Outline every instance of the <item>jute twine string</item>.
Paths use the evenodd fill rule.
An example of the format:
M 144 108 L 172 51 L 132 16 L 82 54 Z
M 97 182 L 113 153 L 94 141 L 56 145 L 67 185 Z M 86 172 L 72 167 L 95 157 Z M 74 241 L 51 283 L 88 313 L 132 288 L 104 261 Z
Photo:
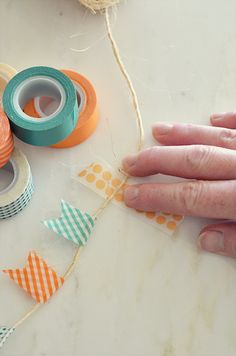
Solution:
M 112 49 L 115 59 L 122 74 L 127 83 L 128 88 L 132 98 L 132 103 L 136 117 L 136 119 L 138 130 L 138 138 L 137 151 L 140 151 L 142 149 L 144 141 L 144 135 L 143 122 L 141 114 L 138 100 L 137 95 L 129 75 L 121 58 L 118 46 L 113 36 L 110 20 L 109 11 L 109 7 L 119 4 L 120 0 L 78 0 L 80 3 L 89 9 L 94 13 L 98 11 L 105 14 L 105 19 L 108 37 L 110 41 Z M 101 205 L 96 211 L 93 215 L 95 221 L 106 208 L 120 190 L 127 182 L 130 176 L 124 172 L 120 167 L 119 171 L 123 174 L 124 178 L 118 187 L 116 188 L 111 196 L 107 197 Z M 64 273 L 63 278 L 66 280 L 70 275 L 73 271 L 78 260 L 83 247 L 78 247 L 75 252 L 74 256 L 71 262 Z M 25 321 L 43 305 L 37 303 L 20 319 L 17 321 L 13 327 L 16 328 Z
M 110 7 L 115 5 L 119 3 L 121 1 L 119 0 L 78 0 L 81 4 L 89 9 L 94 13 L 95 13 L 98 11 L 102 12 Z

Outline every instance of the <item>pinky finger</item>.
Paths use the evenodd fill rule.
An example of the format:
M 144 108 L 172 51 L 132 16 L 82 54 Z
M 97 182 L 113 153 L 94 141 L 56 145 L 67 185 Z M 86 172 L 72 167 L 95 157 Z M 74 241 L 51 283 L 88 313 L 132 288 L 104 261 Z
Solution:
M 236 112 L 226 112 L 224 113 L 214 114 L 210 116 L 210 119 L 212 126 L 218 127 L 222 127 L 232 129 L 236 129 Z
M 216 224 L 205 227 L 200 234 L 198 241 L 201 249 L 214 253 L 222 255 L 236 258 L 236 223 L 232 222 Z

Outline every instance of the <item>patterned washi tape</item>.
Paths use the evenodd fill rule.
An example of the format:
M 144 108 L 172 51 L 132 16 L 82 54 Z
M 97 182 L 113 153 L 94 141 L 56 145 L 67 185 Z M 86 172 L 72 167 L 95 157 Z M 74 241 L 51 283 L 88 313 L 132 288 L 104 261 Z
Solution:
M 78 120 L 78 107 L 76 93 L 75 89 L 71 81 L 66 75 L 59 71 L 49 67 L 40 66 L 26 69 L 16 75 L 10 81 L 6 87 L 3 96 L 3 103 L 4 109 L 11 123 L 12 130 L 18 138 L 27 143 L 38 146 L 46 146 L 54 144 L 64 139 L 72 132 L 76 125 Z M 60 103 L 56 111 L 52 114 L 38 120 L 26 114 L 23 110 L 26 104 L 33 98 L 39 96 L 46 96 L 55 98 Z
M 66 148 L 74 146 L 79 144 L 86 140 L 95 130 L 97 125 L 98 119 L 98 113 L 97 98 L 96 93 L 93 86 L 89 80 L 80 74 L 76 72 L 69 70 L 60 70 L 71 79 L 75 87 L 77 95 L 77 99 L 79 110 L 79 119 L 75 128 L 71 134 L 63 140 L 52 146 L 52 147 L 57 148 Z M 59 102 L 52 98 L 44 97 L 36 97 L 35 99 L 28 102 L 25 107 L 24 110 L 25 113 L 33 117 L 38 117 L 42 118 L 49 114 L 51 114 L 58 108 Z
M 1 349 L 6 341 L 10 335 L 14 332 L 15 328 L 3 326 L 1 326 L 0 329 L 0 349 Z
M 7 274 L 8 274 L 10 278 L 30 295 L 38 303 L 46 303 L 58 289 L 62 286 L 64 282 L 64 278 L 57 275 L 57 273 L 51 267 L 47 265 L 46 261 L 41 258 L 35 251 L 30 251 L 27 261 L 26 266 L 22 268 L 12 269 L 7 269 L 2 271 Z
M 13 216 L 20 212 L 29 202 L 31 200 L 34 189 L 32 178 L 31 170 L 28 162 L 24 154 L 18 149 L 14 149 L 13 153 L 10 160 L 2 169 L 6 170 L 13 173 L 13 179 L 9 186 L 4 189 L 0 192 L 0 219 L 5 219 Z
M 11 155 L 14 148 L 14 145 L 12 133 L 11 133 L 9 121 L 4 113 L 0 107 L 0 168 L 4 166 L 9 160 Z
M 123 177 L 107 163 L 103 162 L 97 160 L 97 161 L 91 164 L 77 174 L 77 179 L 84 185 L 91 189 L 98 194 L 104 198 L 111 196 L 117 188 L 121 184 Z M 179 215 L 172 214 L 165 212 L 152 212 L 134 211 L 133 213 L 139 218 L 143 218 L 144 221 L 149 223 L 156 227 L 160 230 L 170 235 L 174 233 L 179 225 L 183 220 L 183 216 Z M 124 190 L 128 185 L 126 183 L 114 197 L 113 202 L 122 207 L 127 208 L 125 207 L 123 194 Z
M 83 212 L 79 209 L 74 207 L 66 201 L 61 200 L 61 207 L 62 213 L 60 217 L 55 219 L 48 219 L 43 221 L 44 225 L 59 235 L 71 241 L 80 246 L 84 246 L 88 241 L 90 237 L 92 230 L 94 227 L 95 221 L 91 215 L 86 212 Z

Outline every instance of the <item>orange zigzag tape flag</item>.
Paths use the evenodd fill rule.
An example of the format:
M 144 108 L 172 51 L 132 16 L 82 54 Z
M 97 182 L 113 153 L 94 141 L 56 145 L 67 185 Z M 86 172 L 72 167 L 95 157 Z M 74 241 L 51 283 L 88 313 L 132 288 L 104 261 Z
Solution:
M 56 272 L 50 267 L 47 264 L 43 259 L 34 252 L 30 252 L 28 257 L 26 266 L 22 269 L 17 269 L 13 270 L 11 269 L 7 270 L 3 270 L 3 272 L 8 274 L 11 279 L 21 288 L 25 290 L 29 295 L 39 303 L 43 303 L 47 302 L 54 293 L 62 286 L 64 282 L 64 278 L 57 276 Z

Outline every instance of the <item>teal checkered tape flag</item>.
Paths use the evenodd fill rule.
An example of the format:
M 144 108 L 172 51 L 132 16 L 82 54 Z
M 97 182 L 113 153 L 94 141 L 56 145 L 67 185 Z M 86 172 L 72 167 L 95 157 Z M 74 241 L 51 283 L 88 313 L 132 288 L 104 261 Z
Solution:
M 55 232 L 59 235 L 79 245 L 80 246 L 84 246 L 87 242 L 91 234 L 92 230 L 94 226 L 94 220 L 88 213 L 84 213 L 63 200 L 62 199 L 61 204 L 62 213 L 60 217 L 55 219 L 45 220 L 44 219 L 43 224 L 51 230 Z
M 1 349 L 8 338 L 13 332 L 15 329 L 10 327 L 2 326 L 4 327 L 0 327 L 0 347 Z

